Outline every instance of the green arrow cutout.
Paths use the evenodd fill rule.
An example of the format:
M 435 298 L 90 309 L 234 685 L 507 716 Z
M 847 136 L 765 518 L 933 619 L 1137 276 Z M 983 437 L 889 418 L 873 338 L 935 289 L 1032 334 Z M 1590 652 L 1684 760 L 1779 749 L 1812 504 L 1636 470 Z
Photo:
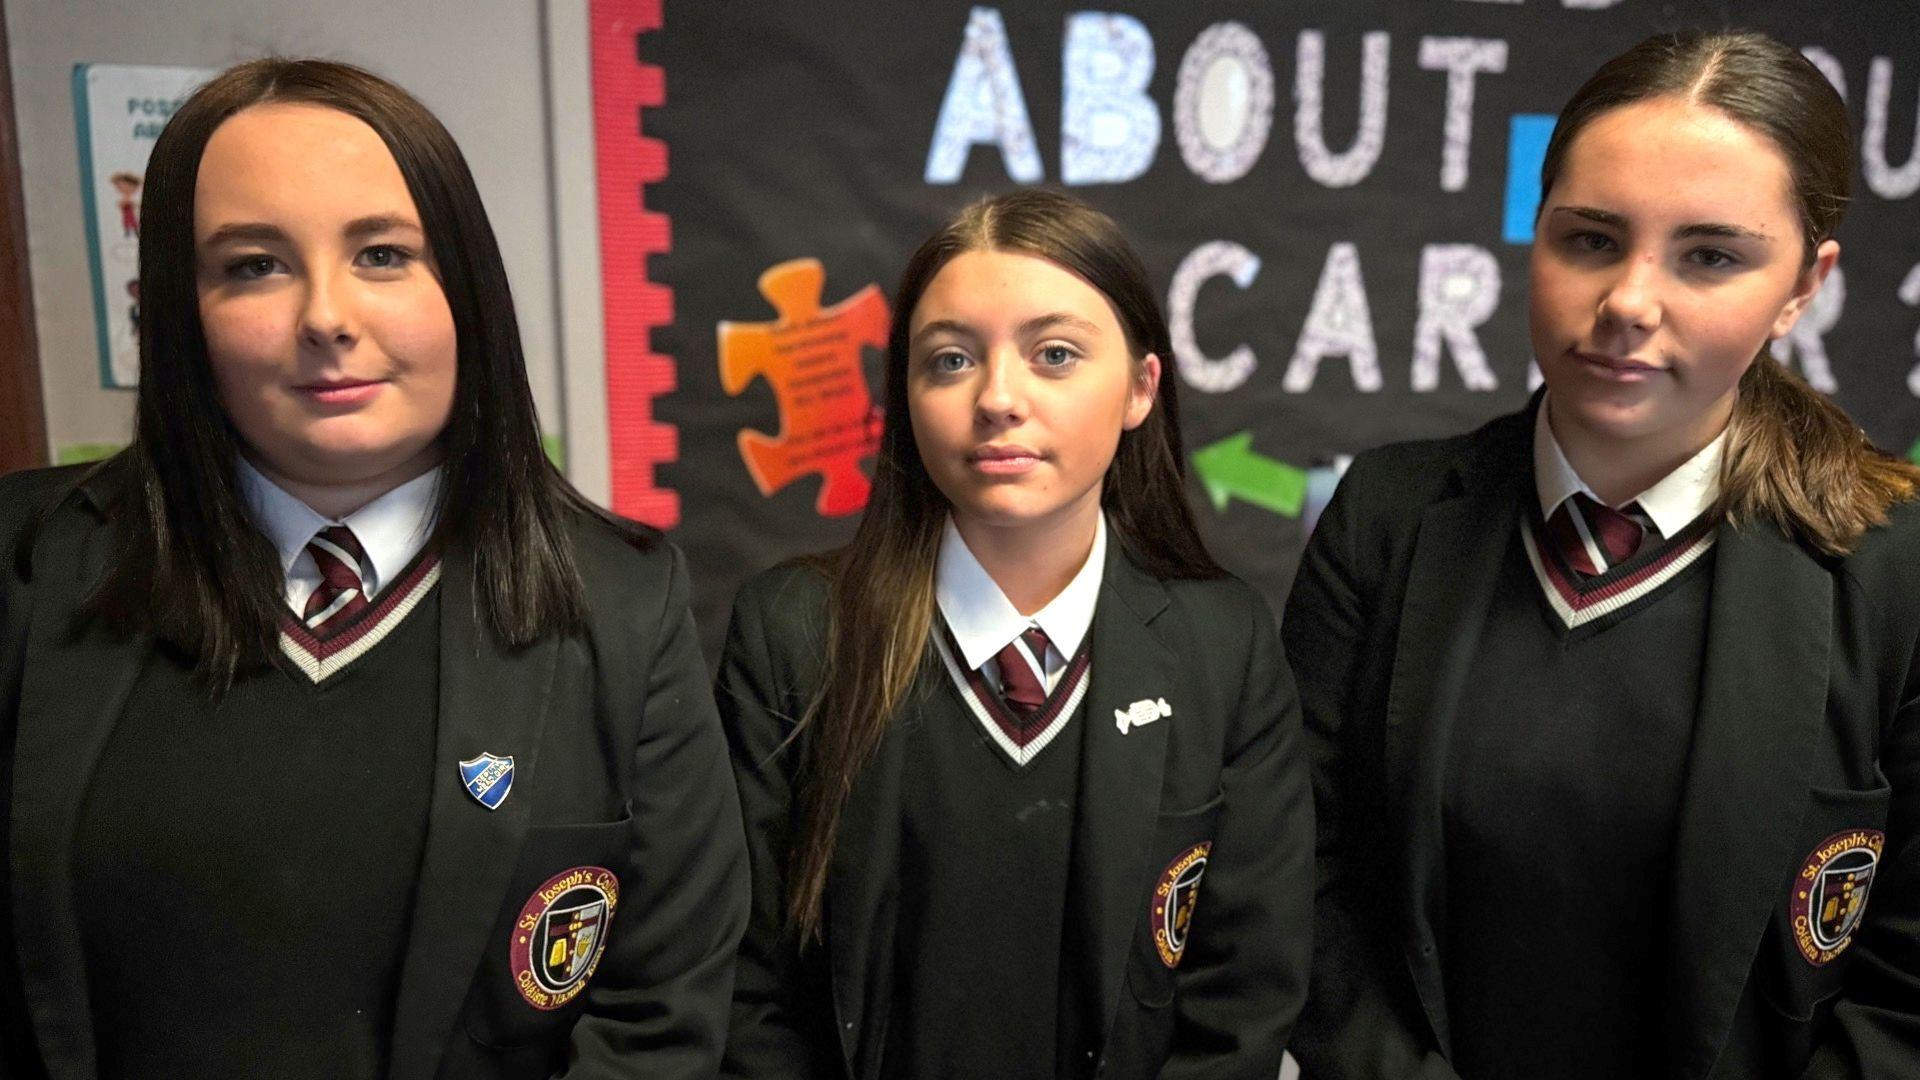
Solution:
M 1232 499 L 1237 498 L 1289 518 L 1299 518 L 1304 504 L 1308 478 L 1306 471 L 1256 452 L 1251 448 L 1253 434 L 1248 431 L 1230 436 L 1195 452 L 1192 461 L 1216 509 L 1223 513 Z

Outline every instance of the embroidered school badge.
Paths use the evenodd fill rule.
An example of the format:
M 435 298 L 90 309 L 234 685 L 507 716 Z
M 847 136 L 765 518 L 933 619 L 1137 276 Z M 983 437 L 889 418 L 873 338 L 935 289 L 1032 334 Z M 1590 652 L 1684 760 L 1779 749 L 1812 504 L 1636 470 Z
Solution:
M 1171 862 L 1160 877 L 1154 893 L 1152 926 L 1154 940 L 1159 956 L 1168 968 L 1176 968 L 1183 957 L 1201 880 L 1205 872 L 1211 845 L 1209 840 L 1190 847 Z
M 1794 881 L 1791 910 L 1794 939 L 1804 958 L 1814 966 L 1824 966 L 1845 951 L 1865 912 L 1869 892 L 1884 844 L 1884 832 L 1859 828 L 1829 836 L 1808 855 Z
M 511 973 L 518 992 L 533 1007 L 547 1012 L 564 1006 L 584 989 L 603 953 L 619 895 L 618 879 L 611 870 L 587 865 L 565 871 L 549 879 L 527 900 L 514 924 L 509 951 Z
M 472 797 L 488 810 L 497 809 L 509 795 L 513 780 L 514 760 L 513 756 L 500 757 L 487 752 L 475 758 L 459 762 L 459 769 L 464 785 Z

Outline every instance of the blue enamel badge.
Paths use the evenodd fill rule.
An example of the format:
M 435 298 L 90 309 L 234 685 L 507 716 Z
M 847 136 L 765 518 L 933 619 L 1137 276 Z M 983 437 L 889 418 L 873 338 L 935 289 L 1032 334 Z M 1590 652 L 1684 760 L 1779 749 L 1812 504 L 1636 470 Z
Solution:
M 459 770 L 466 789 L 487 810 L 497 809 L 508 796 L 513 783 L 514 761 L 512 756 L 502 757 L 483 752 L 480 756 L 459 763 Z

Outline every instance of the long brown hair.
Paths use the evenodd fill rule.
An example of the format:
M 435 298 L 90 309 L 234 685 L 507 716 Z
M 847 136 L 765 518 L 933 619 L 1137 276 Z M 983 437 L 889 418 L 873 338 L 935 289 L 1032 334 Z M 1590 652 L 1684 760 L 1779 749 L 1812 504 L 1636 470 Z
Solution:
M 789 864 L 788 915 L 803 940 L 818 938 L 825 885 L 840 815 L 854 784 L 928 657 L 934 614 L 934 567 L 949 505 L 926 471 L 913 437 L 908 408 L 908 347 L 911 315 L 930 282 L 949 261 L 963 252 L 989 250 L 1036 255 L 1076 273 L 1113 304 L 1136 365 L 1149 354 L 1171 358 L 1170 334 L 1143 266 L 1112 219 L 1081 202 L 1051 191 L 1030 188 L 971 205 L 921 245 L 909 260 L 896 296 L 886 360 L 883 425 L 871 498 L 850 545 L 816 560 L 829 576 L 829 640 L 821 689 L 800 724 L 807 746 L 801 794 L 800 823 Z M 1175 379 L 1161 378 L 1154 408 L 1138 428 L 1123 432 L 1103 481 L 1102 504 L 1113 536 L 1129 558 L 1152 575 L 1165 579 L 1218 577 L 1222 572 L 1200 539 L 1186 495 Z
M 1849 202 L 1852 164 L 1850 125 L 1843 100 L 1819 70 L 1791 46 L 1759 32 L 1687 30 L 1652 36 L 1603 65 L 1576 93 L 1561 112 L 1542 164 L 1541 192 L 1550 192 L 1575 137 L 1593 120 L 1615 108 L 1658 98 L 1677 98 L 1714 109 L 1767 137 L 1786 159 L 1802 224 L 1805 266 L 1812 266 L 1818 246 L 1835 234 Z M 1767 520 L 1819 552 L 1839 556 L 1851 551 L 1866 530 L 1886 522 L 1889 507 L 1915 496 L 1920 470 L 1876 448 L 1844 412 L 1763 350 L 1740 379 L 1721 476 L 1720 507 L 1730 521 Z
M 587 604 L 565 523 L 569 518 L 601 517 L 637 544 L 652 544 L 658 534 L 604 514 L 573 489 L 544 455 L 504 265 L 473 178 L 454 139 L 424 105 L 395 84 L 357 67 L 323 60 L 266 58 L 231 67 L 194 92 L 163 128 L 148 161 L 139 240 L 141 315 L 139 392 L 132 445 L 105 465 L 130 476 L 130 496 L 113 511 L 117 545 L 90 608 L 124 630 L 144 630 L 180 645 L 196 658 L 196 675 L 219 691 L 246 665 L 263 661 L 273 649 L 283 586 L 279 562 L 245 510 L 234 474 L 241 443 L 217 397 L 195 287 L 194 204 L 201 157 L 214 131 L 235 113 L 260 103 L 300 103 L 338 110 L 369 124 L 391 151 L 420 214 L 457 332 L 457 374 L 453 409 L 441 439 L 445 451 L 433 545 L 460 543 L 473 555 L 475 612 L 503 642 L 520 645 L 579 624 Z

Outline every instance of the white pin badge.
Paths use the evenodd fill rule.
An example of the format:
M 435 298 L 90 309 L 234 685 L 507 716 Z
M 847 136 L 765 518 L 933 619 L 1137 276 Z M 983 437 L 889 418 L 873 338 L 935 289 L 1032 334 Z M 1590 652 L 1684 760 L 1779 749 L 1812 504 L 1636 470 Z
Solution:
M 1128 733 L 1131 728 L 1136 728 L 1170 716 L 1173 710 L 1164 697 L 1157 699 L 1144 699 L 1134 702 L 1125 711 L 1117 709 L 1114 712 L 1117 728 L 1123 734 Z

